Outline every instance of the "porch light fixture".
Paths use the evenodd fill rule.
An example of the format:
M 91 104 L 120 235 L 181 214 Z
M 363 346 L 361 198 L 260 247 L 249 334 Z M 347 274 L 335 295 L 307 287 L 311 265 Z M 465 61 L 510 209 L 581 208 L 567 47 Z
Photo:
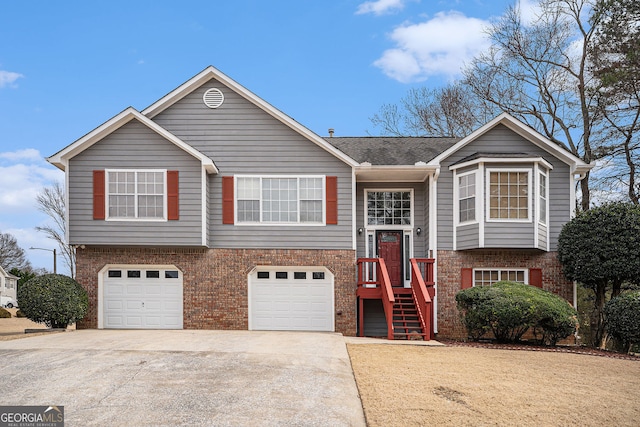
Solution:
M 358 228 L 358 234 L 361 235 L 362 235 L 363 231 L 364 231 L 363 228 Z
M 421 235 L 422 231 L 422 230 L 419 226 L 416 230 L 416 234 L 419 236 Z

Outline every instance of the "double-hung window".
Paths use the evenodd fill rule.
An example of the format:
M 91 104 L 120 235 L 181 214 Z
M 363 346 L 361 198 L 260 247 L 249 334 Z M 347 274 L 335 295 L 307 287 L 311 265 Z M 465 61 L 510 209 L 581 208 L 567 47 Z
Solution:
M 476 172 L 474 172 L 458 175 L 458 219 L 459 223 L 471 222 L 476 220 Z
M 526 221 L 530 220 L 530 170 L 490 170 L 488 174 L 489 178 L 488 187 L 488 206 L 489 220 L 505 220 Z
M 106 170 L 107 184 L 107 219 L 122 219 L 161 220 L 166 219 L 165 207 L 166 203 L 166 171 L 162 170 Z
M 539 180 L 538 189 L 539 193 L 538 196 L 539 222 L 546 225 L 547 221 L 547 210 L 548 190 L 547 175 L 543 172 L 539 172 Z
M 280 224 L 284 223 L 293 224 L 299 223 L 308 224 L 322 224 L 324 220 L 324 208 L 325 182 L 324 177 L 316 176 L 290 177 L 272 177 L 238 176 L 237 181 L 237 223 L 269 223 Z

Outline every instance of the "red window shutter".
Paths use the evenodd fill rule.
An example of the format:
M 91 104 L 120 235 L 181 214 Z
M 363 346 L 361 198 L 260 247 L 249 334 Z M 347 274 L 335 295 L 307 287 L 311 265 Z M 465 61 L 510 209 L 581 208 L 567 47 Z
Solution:
M 167 220 L 179 220 L 179 171 L 167 171 Z
M 223 224 L 234 224 L 234 176 L 223 176 L 222 179 L 222 191 L 223 205 L 222 220 Z
M 93 220 L 105 220 L 105 170 L 93 170 Z
M 531 268 L 533 269 L 529 269 L 529 284 L 536 287 L 541 288 L 543 287 L 542 282 L 542 270 L 538 268 Z
M 335 225 L 338 224 L 337 196 L 337 176 L 326 176 L 326 224 L 331 224 Z
M 471 268 L 462 268 L 461 271 L 461 289 L 467 289 L 472 287 L 473 285 L 473 269 Z

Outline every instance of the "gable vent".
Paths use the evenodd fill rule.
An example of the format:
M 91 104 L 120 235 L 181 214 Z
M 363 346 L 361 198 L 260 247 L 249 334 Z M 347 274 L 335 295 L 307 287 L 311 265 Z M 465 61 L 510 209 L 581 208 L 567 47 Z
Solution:
M 219 89 L 215 88 L 211 88 L 206 91 L 203 96 L 203 100 L 205 105 L 210 108 L 214 109 L 220 107 L 224 100 L 224 95 Z

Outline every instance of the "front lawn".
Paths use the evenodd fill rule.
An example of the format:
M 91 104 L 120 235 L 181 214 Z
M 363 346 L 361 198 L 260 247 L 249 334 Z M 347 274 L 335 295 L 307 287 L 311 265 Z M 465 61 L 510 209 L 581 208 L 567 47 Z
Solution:
M 577 354 L 507 350 L 464 347 L 433 347 L 398 345 L 348 344 L 348 350 L 369 426 L 415 426 L 438 425 L 472 426 L 485 425 L 541 426 L 601 426 L 605 425 L 626 426 L 637 426 L 640 422 L 640 361 L 624 360 Z

